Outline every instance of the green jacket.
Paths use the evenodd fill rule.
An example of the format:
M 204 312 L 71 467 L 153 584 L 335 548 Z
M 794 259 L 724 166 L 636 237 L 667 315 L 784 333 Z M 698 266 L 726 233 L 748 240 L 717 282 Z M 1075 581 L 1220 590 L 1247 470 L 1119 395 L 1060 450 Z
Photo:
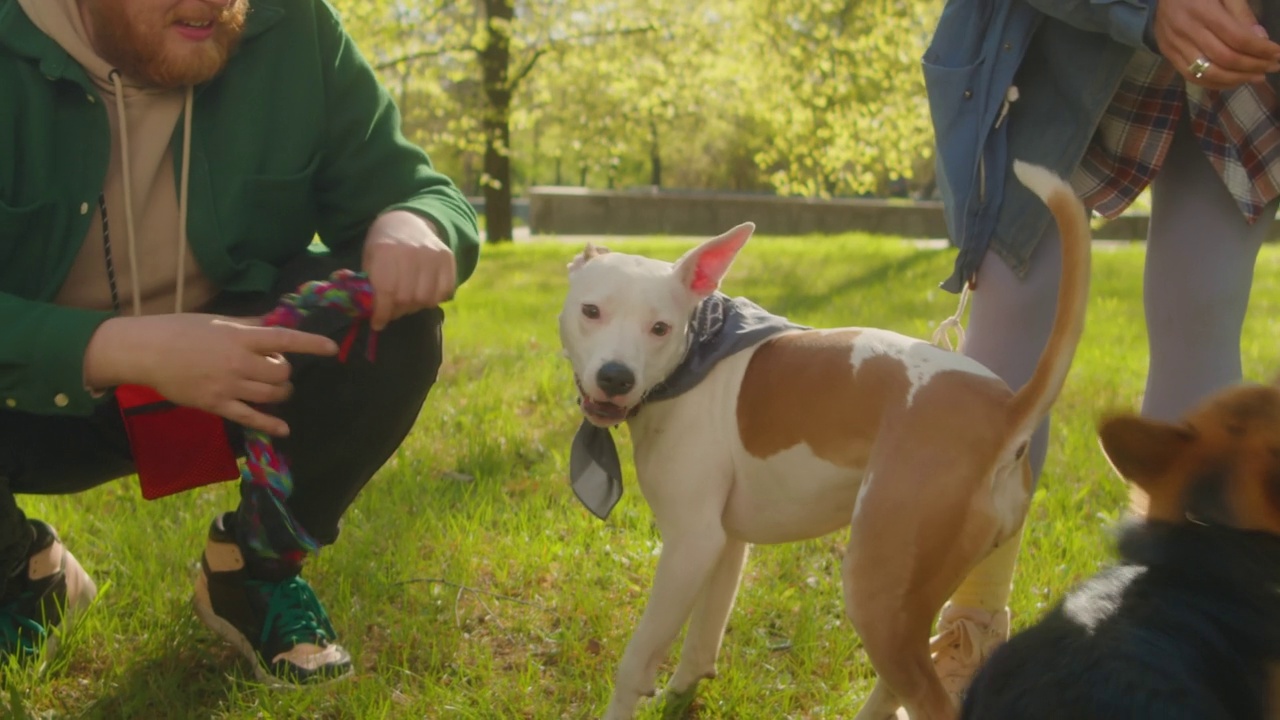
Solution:
M 241 45 L 219 77 L 196 89 L 192 122 L 188 233 L 192 252 L 209 279 L 224 290 L 263 291 L 270 289 L 279 264 L 307 250 L 316 234 L 329 250 L 357 260 L 366 230 L 378 213 L 395 208 L 411 210 L 433 221 L 456 255 L 458 283 L 469 277 L 477 262 L 479 245 L 475 211 L 450 179 L 434 170 L 426 154 L 401 136 L 399 111 L 325 0 L 253 0 Z M 109 164 L 109 125 L 103 102 L 79 64 L 32 24 L 15 0 L 0 0 L 0 397 L 6 407 L 39 414 L 87 415 L 97 402 L 83 385 L 83 356 L 90 337 L 111 314 L 51 304 L 85 239 Z M 175 166 L 181 161 L 181 121 L 173 132 Z

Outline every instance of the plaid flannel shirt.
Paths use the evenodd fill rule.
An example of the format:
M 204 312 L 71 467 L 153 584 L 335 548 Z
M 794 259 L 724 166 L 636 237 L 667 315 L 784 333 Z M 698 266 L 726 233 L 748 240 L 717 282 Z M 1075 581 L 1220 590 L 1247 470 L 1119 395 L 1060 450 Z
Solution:
M 1280 195 L 1280 105 L 1275 88 L 1269 83 L 1256 83 L 1219 92 L 1187 84 L 1162 56 L 1140 51 L 1133 56 L 1121 83 L 1102 118 L 1083 159 L 1072 178 L 1073 187 L 1091 209 L 1109 219 L 1118 216 L 1144 190 L 1161 167 L 1183 110 L 1189 111 L 1190 125 L 1201 147 L 1250 224 L 1258 219 L 1265 205 Z

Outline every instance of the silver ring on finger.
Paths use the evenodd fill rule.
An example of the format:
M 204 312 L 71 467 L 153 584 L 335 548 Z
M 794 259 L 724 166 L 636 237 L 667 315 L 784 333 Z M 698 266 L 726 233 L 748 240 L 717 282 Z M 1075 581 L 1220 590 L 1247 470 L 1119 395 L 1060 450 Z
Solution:
M 1191 62 L 1187 69 L 1192 76 L 1197 79 L 1201 79 L 1212 66 L 1211 62 L 1205 57 L 1201 55 Z

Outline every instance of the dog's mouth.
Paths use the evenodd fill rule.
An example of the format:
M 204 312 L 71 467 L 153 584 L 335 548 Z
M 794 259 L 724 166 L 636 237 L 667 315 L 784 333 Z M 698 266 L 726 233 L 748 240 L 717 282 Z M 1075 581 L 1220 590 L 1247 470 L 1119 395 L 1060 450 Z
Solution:
M 575 381 L 579 394 L 579 405 L 584 415 L 592 424 L 605 427 L 616 425 L 627 419 L 630 408 L 612 402 L 595 400 L 586 392 L 576 374 Z

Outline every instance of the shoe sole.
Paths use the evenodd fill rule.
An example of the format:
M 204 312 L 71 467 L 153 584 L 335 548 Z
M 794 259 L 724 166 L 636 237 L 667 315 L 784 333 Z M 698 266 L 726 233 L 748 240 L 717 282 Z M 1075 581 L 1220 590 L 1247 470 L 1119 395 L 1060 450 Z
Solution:
M 233 625 L 216 614 L 213 609 L 205 575 L 201 572 L 195 580 L 195 589 L 192 603 L 197 616 L 203 624 L 239 651 L 249 662 L 253 668 L 255 677 L 265 684 L 279 688 L 292 688 L 311 687 L 333 683 L 351 677 L 354 673 L 351 669 L 336 677 L 313 681 L 302 684 L 288 682 L 270 673 L 259 657 L 250 640 Z

